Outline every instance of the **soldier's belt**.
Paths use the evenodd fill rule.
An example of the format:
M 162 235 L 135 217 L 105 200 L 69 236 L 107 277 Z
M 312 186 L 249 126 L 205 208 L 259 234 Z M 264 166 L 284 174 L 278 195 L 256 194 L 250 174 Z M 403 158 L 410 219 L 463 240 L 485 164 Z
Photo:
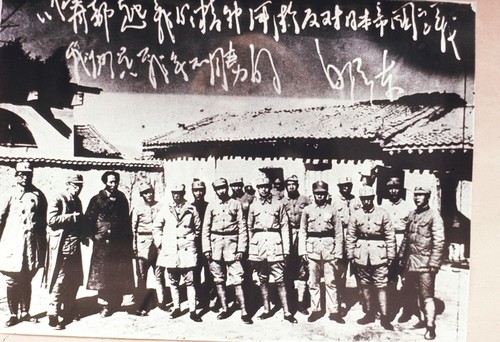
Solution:
M 405 232 L 405 230 L 401 230 L 399 231 L 395 231 L 396 234 L 404 234 Z
M 360 235 L 356 238 L 363 240 L 385 240 L 385 236 L 381 235 Z
M 211 231 L 211 234 L 218 235 L 226 236 L 231 235 L 238 235 L 238 231 Z
M 152 232 L 139 232 L 136 234 L 141 235 L 153 235 Z
M 334 235 L 332 231 L 325 231 L 321 232 L 309 232 L 307 233 L 307 237 L 315 237 L 319 238 L 328 237 L 334 237 Z
M 276 228 L 270 228 L 266 229 L 260 228 L 256 228 L 258 229 L 252 229 L 251 231 L 255 233 L 258 232 L 273 232 L 280 233 L 281 231 L 280 229 Z

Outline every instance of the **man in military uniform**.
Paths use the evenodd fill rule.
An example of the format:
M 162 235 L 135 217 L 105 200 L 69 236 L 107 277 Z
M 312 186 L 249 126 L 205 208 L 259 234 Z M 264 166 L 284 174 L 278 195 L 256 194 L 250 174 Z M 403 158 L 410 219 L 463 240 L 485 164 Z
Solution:
M 9 327 L 14 325 L 21 321 L 28 321 L 32 320 L 29 312 L 30 308 L 32 287 L 31 282 L 38 270 L 44 266 L 46 247 L 46 223 L 47 203 L 44 194 L 32 184 L 33 170 L 27 162 L 21 162 L 16 165 L 15 173 L 17 185 L 6 193 L 0 206 L 0 271 L 4 276 L 6 282 L 7 300 L 10 316 L 5 325 Z M 19 307 L 21 311 L 19 318 L 18 313 Z
M 208 204 L 204 225 L 202 229 L 202 246 L 204 255 L 210 263 L 210 270 L 213 276 L 222 309 L 216 319 L 226 319 L 230 315 L 228 308 L 226 297 L 226 286 L 233 286 L 241 309 L 241 317 L 243 322 L 247 324 L 252 324 L 252 321 L 246 310 L 245 299 L 242 285 L 244 272 L 242 267 L 241 260 L 247 248 L 248 240 L 248 234 L 243 215 L 243 211 L 240 202 L 230 197 L 228 193 L 228 185 L 227 180 L 223 178 L 219 178 L 213 182 L 213 188 L 217 196 L 219 201 Z
M 196 292 L 193 283 L 193 273 L 198 259 L 196 242 L 200 234 L 200 219 L 196 208 L 185 201 L 185 184 L 174 184 L 171 189 L 172 197 L 173 201 L 162 207 L 159 211 L 153 225 L 153 233 L 154 243 L 160 251 L 158 256 L 157 265 L 166 267 L 171 285 L 170 289 L 172 294 L 173 308 L 170 317 L 173 319 L 181 316 L 179 284 L 182 277 L 186 286 L 187 297 L 190 314 L 190 319 L 196 322 L 201 322 L 202 320 L 196 311 Z
M 432 340 L 436 337 L 435 328 L 436 309 L 434 299 L 435 277 L 441 265 L 443 259 L 444 239 L 444 232 L 443 221 L 438 211 L 429 207 L 429 201 L 431 193 L 430 189 L 417 186 L 414 191 L 414 201 L 417 208 L 409 214 L 407 227 L 399 254 L 402 263 L 405 285 L 412 289 L 419 300 L 419 305 L 424 314 L 425 322 L 421 321 L 414 327 L 419 328 L 426 327 L 425 339 Z
M 278 199 L 279 200 L 283 199 L 285 192 L 282 180 L 280 177 L 278 177 L 274 179 L 272 186 L 271 192 L 272 196 Z
M 66 190 L 49 202 L 47 217 L 49 227 L 47 231 L 48 245 L 46 263 L 44 271 L 44 278 L 49 290 L 49 303 L 47 311 L 50 326 L 58 330 L 64 329 L 66 325 L 75 318 L 77 292 L 83 281 L 82 259 L 80 245 L 81 241 L 88 246 L 88 236 L 83 220 L 82 204 L 79 198 L 83 185 L 83 178 L 81 174 L 69 176 L 66 182 Z
M 411 205 L 403 199 L 403 193 L 404 189 L 400 177 L 391 177 L 387 183 L 387 189 L 388 199 L 383 200 L 381 207 L 388 212 L 396 235 L 396 252 L 400 249 L 409 215 L 412 209 Z M 395 260 L 392 264 L 388 276 L 388 295 L 391 309 L 389 310 L 392 316 L 396 316 L 400 302 L 403 302 L 403 312 L 401 316 L 398 320 L 400 323 L 408 321 L 412 316 L 411 309 L 411 302 L 409 294 L 404 289 L 400 301 L 397 297 L 397 286 L 399 274 L 399 261 Z
M 155 277 L 157 298 L 160 309 L 166 310 L 166 287 L 164 275 L 165 269 L 157 265 L 158 251 L 153 241 L 152 228 L 153 223 L 159 210 L 159 204 L 155 199 L 155 192 L 153 186 L 147 181 L 143 181 L 139 186 L 139 193 L 142 200 L 133 207 L 131 215 L 132 222 L 133 242 L 133 249 L 136 260 L 136 272 L 138 280 L 137 282 L 136 297 L 137 308 L 136 315 L 142 316 L 146 316 L 149 303 L 151 299 L 146 297 L 147 293 L 147 277 L 149 268 L 153 268 Z
M 343 233 L 343 253 L 342 258 L 337 262 L 338 267 L 337 288 L 338 300 L 341 307 L 345 304 L 347 272 L 349 266 L 349 262 L 347 257 L 345 240 L 349 221 L 352 214 L 361 207 L 360 201 L 352 193 L 352 189 L 353 185 L 351 177 L 340 177 L 337 183 L 339 192 L 337 198 L 332 202 L 335 208 L 341 221 Z M 364 309 L 366 308 L 361 296 L 361 303 Z M 356 276 L 357 285 L 359 289 L 359 282 Z M 351 274 L 355 271 L 351 269 Z
M 260 319 L 266 319 L 272 316 L 270 309 L 269 294 L 269 286 L 270 276 L 272 276 L 277 287 L 284 314 L 284 319 L 292 323 L 298 323 L 289 310 L 287 299 L 287 292 L 285 286 L 283 274 L 285 266 L 285 260 L 290 251 L 290 235 L 287 216 L 283 204 L 276 198 L 271 195 L 271 183 L 267 177 L 263 177 L 256 182 L 257 191 L 259 196 L 254 201 L 250 207 L 248 219 L 248 227 L 250 236 L 249 255 L 249 260 L 258 274 L 263 302 L 264 310 L 262 314 L 257 317 Z
M 353 261 L 356 266 L 356 271 L 360 281 L 361 290 L 366 308 L 365 316 L 358 320 L 358 324 L 367 324 L 375 321 L 377 309 L 374 304 L 378 302 L 381 326 L 387 330 L 394 330 L 388 315 L 387 287 L 388 277 L 388 267 L 394 260 L 396 255 L 395 244 L 395 234 L 388 213 L 381 208 L 373 206 L 375 194 L 373 188 L 365 186 L 360 191 L 360 199 L 362 203 L 362 208 L 354 212 L 349 222 L 346 239 L 348 259 Z M 379 300 L 374 300 L 375 296 Z
M 298 190 L 299 186 L 298 176 L 292 175 L 285 180 L 285 188 L 287 192 L 286 196 L 282 200 L 288 216 L 289 227 L 291 234 L 291 249 L 287 264 L 285 278 L 288 281 L 297 289 L 297 311 L 305 315 L 309 314 L 304 303 L 304 297 L 306 290 L 306 284 L 308 277 L 308 270 L 307 261 L 303 258 L 299 256 L 298 249 L 298 235 L 300 224 L 301 216 L 304 209 L 310 202 L 308 197 L 301 195 Z
M 234 179 L 230 180 L 229 185 L 232 191 L 231 197 L 237 200 L 241 203 L 243 211 L 245 221 L 247 220 L 249 207 L 253 200 L 253 196 L 250 195 L 243 190 L 244 186 L 243 178 L 239 177 Z
M 337 274 L 337 260 L 342 259 L 343 243 L 343 235 L 341 221 L 334 207 L 327 203 L 328 184 L 322 181 L 316 181 L 312 186 L 315 203 L 308 206 L 304 209 L 301 218 L 299 237 L 299 255 L 308 261 L 309 271 L 309 286 L 311 298 L 311 306 L 312 312 L 308 319 L 309 322 L 313 322 L 321 317 L 321 300 L 320 291 L 321 277 L 324 277 L 325 287 L 325 300 L 327 309 L 330 314 L 328 318 L 342 324 L 345 323 L 339 309 L 335 278 Z
M 230 180 L 229 185 L 232 192 L 231 197 L 236 200 L 240 202 L 242 206 L 245 228 L 247 230 L 247 223 L 249 208 L 255 197 L 251 195 L 244 191 L 244 183 L 243 178 L 239 177 Z M 248 250 L 246 250 L 241 261 L 242 266 L 244 271 L 244 283 L 247 290 L 251 288 L 253 284 L 252 279 L 252 268 L 248 260 Z
M 208 261 L 204 256 L 202 252 L 202 247 L 201 234 L 196 242 L 198 257 L 197 265 L 194 271 L 194 285 L 196 290 L 198 305 L 203 308 L 208 308 L 210 305 L 211 293 L 214 286 L 212 276 L 210 273 Z M 203 227 L 204 219 L 208 203 L 205 199 L 206 191 L 206 184 L 198 179 L 194 179 L 191 187 L 194 200 L 191 204 L 195 207 L 200 218 L 200 227 Z M 202 273 L 204 277 L 204 282 L 202 285 Z

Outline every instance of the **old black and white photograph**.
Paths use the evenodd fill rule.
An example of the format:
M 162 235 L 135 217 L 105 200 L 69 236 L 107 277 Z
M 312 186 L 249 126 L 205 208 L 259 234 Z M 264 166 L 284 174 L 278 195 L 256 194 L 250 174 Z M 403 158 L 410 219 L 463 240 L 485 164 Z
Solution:
M 334 0 L 0 0 L 0 334 L 155 340 L 256 341 L 466 341 L 468 331 L 475 98 L 475 52 L 476 4 L 465 2 Z

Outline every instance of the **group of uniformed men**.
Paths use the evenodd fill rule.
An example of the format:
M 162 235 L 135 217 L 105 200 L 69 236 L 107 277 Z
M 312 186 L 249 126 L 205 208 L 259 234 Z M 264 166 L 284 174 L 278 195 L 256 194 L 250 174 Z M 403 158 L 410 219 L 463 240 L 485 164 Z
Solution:
M 332 200 L 327 182 L 317 181 L 312 184 L 312 199 L 299 193 L 299 179 L 294 175 L 285 179 L 285 192 L 264 176 L 255 182 L 256 193 L 245 186 L 242 178 L 227 180 L 220 177 L 211 183 L 217 199 L 209 203 L 205 202 L 206 184 L 196 178 L 191 185 L 194 202 L 188 204 L 185 184 L 175 184 L 170 187 L 172 201 L 163 205 L 156 201 L 153 187 L 147 180 L 138 186 L 143 201 L 134 206 L 129 217 L 128 205 L 118 190 L 119 176 L 116 172 L 106 172 L 102 178 L 105 188 L 91 200 L 87 212 L 83 214 L 78 195 L 84 183 L 79 174 L 68 179 L 66 192 L 50 204 L 48 211 L 49 237 L 58 232 L 58 242 L 52 250 L 56 255 L 47 259 L 59 261 L 48 264 L 50 299 L 49 324 L 60 329 L 75 316 L 71 310 L 78 287 L 82 280 L 79 241 L 90 237 L 94 242 L 88 288 L 97 290 L 102 307 L 101 317 L 109 316 L 120 303 L 116 297 L 128 292 L 130 270 L 126 262 L 135 256 L 138 284 L 135 290 L 136 314 L 146 316 L 152 300 L 147 295 L 147 276 L 150 266 L 154 269 L 159 307 L 170 312 L 170 318 L 180 317 L 180 285 L 182 280 L 186 287 L 190 318 L 197 323 L 202 321 L 199 308 L 213 309 L 215 296 L 220 307 L 217 319 L 225 319 L 231 315 L 228 303 L 227 289 L 233 287 L 243 323 L 252 324 L 252 318 L 247 309 L 245 295 L 254 277 L 260 288 L 263 308 L 257 318 L 262 320 L 273 316 L 270 301 L 270 282 L 275 284 L 286 322 L 298 323 L 291 310 L 292 305 L 312 323 L 323 316 L 322 301 L 326 304 L 329 319 L 343 325 L 346 312 L 346 280 L 349 268 L 354 273 L 364 314 L 357 322 L 362 325 L 374 322 L 379 314 L 381 327 L 393 331 L 392 321 L 402 305 L 403 309 L 398 322 L 408 322 L 414 313 L 420 318 L 417 327 L 426 328 L 425 339 L 435 339 L 434 280 L 443 258 L 444 234 L 442 219 L 437 211 L 429 208 L 430 188 L 416 187 L 413 191 L 415 210 L 403 198 L 403 185 L 400 177 L 391 177 L 387 183 L 389 198 L 379 207 L 374 204 L 375 193 L 372 187 L 363 185 L 357 198 L 351 193 L 353 185 L 350 177 L 338 178 L 338 198 Z M 10 315 L 7 327 L 29 318 L 29 304 L 21 307 L 21 317 L 17 316 L 18 298 L 25 299 L 22 292 L 16 296 L 15 283 L 23 283 L 26 288 L 38 266 L 31 256 L 15 270 L 3 267 L 9 229 L 18 229 L 19 217 L 11 218 L 11 211 L 17 206 L 16 201 L 26 202 L 38 196 L 39 202 L 31 211 L 30 222 L 34 224 L 24 231 L 35 231 L 46 222 L 43 212 L 35 221 L 37 209 L 43 210 L 43 195 L 31 185 L 23 187 L 22 181 L 31 178 L 29 165 L 17 165 L 18 191 L 13 193 L 0 212 L 3 232 L 0 242 L 0 270 L 6 276 Z M 403 301 L 397 298 L 398 276 L 402 278 Z M 171 309 L 164 279 L 165 272 L 170 280 Z M 325 299 L 320 298 L 322 277 L 325 285 Z M 305 298 L 307 288 L 310 296 L 309 313 Z M 86 230 L 79 221 L 80 217 L 85 217 Z M 294 287 L 297 291 L 297 298 L 290 293 Z M 24 258 L 31 249 L 25 245 Z M 62 322 L 58 317 L 63 306 Z

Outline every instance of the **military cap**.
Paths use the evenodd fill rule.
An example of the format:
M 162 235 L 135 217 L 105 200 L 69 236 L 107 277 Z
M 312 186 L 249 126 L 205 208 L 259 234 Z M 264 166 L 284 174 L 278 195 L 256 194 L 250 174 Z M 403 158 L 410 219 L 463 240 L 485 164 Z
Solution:
M 271 185 L 269 178 L 268 178 L 264 176 L 259 178 L 256 181 L 256 185 L 257 187 L 262 186 Z
M 229 185 L 240 184 L 244 185 L 243 178 L 241 177 L 237 177 L 235 178 L 230 180 Z
M 206 189 L 206 186 L 204 182 L 199 180 L 200 179 L 194 179 L 191 188 L 193 189 L 191 190 L 200 189 Z
M 317 181 L 313 183 L 312 187 L 313 193 L 326 192 L 328 192 L 329 187 L 327 183 L 322 181 Z
M 293 175 L 291 176 L 287 178 L 286 177 L 285 183 L 298 183 L 299 181 L 297 176 L 295 175 Z
M 18 162 L 16 165 L 16 172 L 33 172 L 33 170 L 28 162 Z
M 370 186 L 363 186 L 360 190 L 359 195 L 360 199 L 362 197 L 374 197 L 375 195 L 374 189 Z
M 352 185 L 352 179 L 353 178 L 345 176 L 347 177 L 339 177 L 338 180 L 337 184 L 339 185 L 351 183 Z
M 213 188 L 226 187 L 228 186 L 228 183 L 226 179 L 222 178 L 217 178 L 212 184 Z
M 140 183 L 138 189 L 139 189 L 139 193 L 147 192 L 148 191 L 152 191 L 153 189 L 152 184 L 151 186 L 150 182 L 144 181 Z
M 426 187 L 418 186 L 416 186 L 414 190 L 414 194 L 425 194 L 430 195 L 431 193 L 431 192 L 430 188 Z
M 70 175 L 67 179 L 66 183 L 69 184 L 83 184 L 83 176 L 80 174 L 76 174 L 74 175 Z
M 171 192 L 185 192 L 185 185 L 180 183 L 176 183 L 174 184 L 173 184 L 171 188 Z

